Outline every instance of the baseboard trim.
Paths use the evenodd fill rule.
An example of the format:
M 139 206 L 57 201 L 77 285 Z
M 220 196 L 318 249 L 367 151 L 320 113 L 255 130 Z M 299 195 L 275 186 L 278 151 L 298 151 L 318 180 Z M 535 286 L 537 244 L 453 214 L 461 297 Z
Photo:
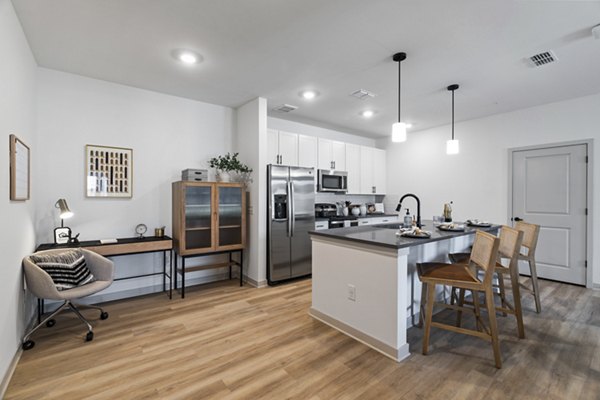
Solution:
M 4 399 L 7 388 L 19 362 L 23 351 L 20 346 L 19 347 L 14 356 L 10 364 L 0 385 L 0 399 Z
M 592 289 L 596 290 L 600 290 L 600 283 L 595 283 L 592 285 Z
M 410 355 L 408 342 L 397 349 L 371 336 L 359 331 L 352 327 L 338 320 L 318 311 L 313 308 L 309 309 L 309 315 L 314 318 L 358 341 L 388 357 L 397 362 L 401 361 Z
M 266 280 L 258 281 L 255 280 L 251 278 L 246 275 L 244 275 L 244 282 L 245 282 L 252 286 L 256 288 L 263 288 L 267 286 L 269 286 L 268 285 Z

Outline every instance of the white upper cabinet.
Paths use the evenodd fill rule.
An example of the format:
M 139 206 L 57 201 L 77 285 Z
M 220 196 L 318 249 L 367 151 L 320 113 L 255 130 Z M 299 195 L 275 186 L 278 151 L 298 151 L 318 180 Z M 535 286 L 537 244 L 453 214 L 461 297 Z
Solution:
M 272 164 L 295 166 L 298 166 L 298 135 L 294 133 L 269 129 L 267 131 L 267 163 Z
M 316 137 L 312 136 L 300 135 L 299 133 L 298 138 L 298 166 L 303 167 L 311 167 L 315 168 L 318 164 L 318 160 L 317 156 L 318 152 L 318 142 Z
M 386 151 L 384 150 L 373 148 L 373 186 L 375 187 L 374 192 L 376 194 L 386 194 L 386 180 L 387 176 L 386 171 Z
M 279 131 L 279 144 L 280 164 L 285 165 L 294 166 L 298 166 L 298 134 L 283 131 Z
M 331 169 L 344 171 L 346 167 L 345 159 L 346 143 L 319 138 L 318 141 L 318 169 Z
M 346 158 L 345 160 L 346 170 L 348 174 L 348 194 L 361 194 L 361 184 L 360 186 L 361 178 L 360 151 L 361 146 L 353 144 L 347 143 L 345 148 Z
M 360 194 L 386 194 L 386 181 L 387 177 L 386 170 L 386 154 L 385 150 L 363 146 L 360 146 L 360 170 L 361 174 L 360 189 Z
M 364 146 L 360 146 L 360 194 L 374 194 L 373 168 L 373 148 Z
M 279 133 L 277 130 L 269 129 L 267 131 L 267 164 L 279 164 Z

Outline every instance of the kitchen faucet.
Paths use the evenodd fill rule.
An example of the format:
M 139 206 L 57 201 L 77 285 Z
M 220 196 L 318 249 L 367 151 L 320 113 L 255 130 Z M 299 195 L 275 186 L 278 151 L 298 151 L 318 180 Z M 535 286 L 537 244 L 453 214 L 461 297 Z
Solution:
M 407 197 L 412 197 L 416 200 L 417 204 L 417 217 L 416 224 L 418 228 L 422 227 L 421 223 L 420 204 L 420 199 L 415 195 L 411 193 L 410 193 L 403 195 L 400 199 L 398 204 L 396 208 L 397 213 L 401 210 L 403 200 Z

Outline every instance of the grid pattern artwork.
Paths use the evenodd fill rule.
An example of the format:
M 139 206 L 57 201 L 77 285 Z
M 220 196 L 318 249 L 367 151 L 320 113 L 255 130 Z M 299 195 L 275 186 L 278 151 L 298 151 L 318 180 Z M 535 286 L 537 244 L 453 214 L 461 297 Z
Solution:
M 90 145 L 86 145 L 86 193 L 87 197 L 132 197 L 132 182 L 133 170 L 132 149 L 125 148 Z

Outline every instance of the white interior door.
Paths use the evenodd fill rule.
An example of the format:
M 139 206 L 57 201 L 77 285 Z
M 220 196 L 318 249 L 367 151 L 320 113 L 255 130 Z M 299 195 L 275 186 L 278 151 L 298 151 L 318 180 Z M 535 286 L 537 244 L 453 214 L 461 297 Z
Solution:
M 539 277 L 582 285 L 586 284 L 587 198 L 587 144 L 579 144 L 519 151 L 512 152 L 512 219 L 520 218 L 527 222 L 541 225 L 536 254 L 537 273 Z M 529 274 L 529 268 L 524 264 L 520 266 L 520 273 Z

